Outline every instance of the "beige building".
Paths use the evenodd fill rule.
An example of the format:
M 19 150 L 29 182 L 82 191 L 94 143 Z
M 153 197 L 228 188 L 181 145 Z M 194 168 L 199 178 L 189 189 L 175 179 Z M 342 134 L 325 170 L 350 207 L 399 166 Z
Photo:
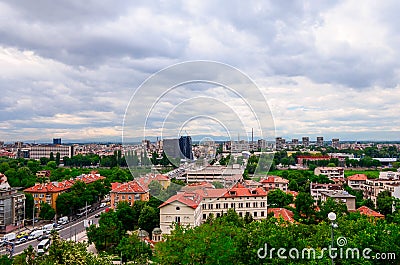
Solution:
M 207 182 L 212 182 L 216 181 L 222 183 L 226 187 L 233 185 L 238 182 L 240 182 L 243 180 L 243 176 L 244 168 L 237 164 L 226 166 L 219 166 L 211 165 L 213 166 L 208 166 L 202 169 L 192 169 L 186 171 L 186 183 L 202 182 L 206 181 Z
M 267 193 L 261 188 L 247 188 L 240 184 L 236 184 L 232 189 L 201 189 L 190 192 L 181 192 L 173 196 L 159 206 L 160 210 L 160 227 L 164 234 L 170 234 L 174 224 L 177 223 L 194 227 L 199 225 L 205 221 L 211 214 L 215 217 L 219 217 L 227 213 L 229 209 L 235 210 L 239 215 L 243 217 L 247 214 L 256 220 L 267 218 Z
M 354 190 L 363 190 L 363 187 L 366 182 L 367 178 L 368 177 L 364 174 L 354 174 L 356 175 L 349 176 L 347 179 L 347 185 Z
M 194 192 L 182 192 L 169 198 L 168 200 L 159 206 L 160 210 L 160 228 L 163 234 L 170 234 L 171 230 L 173 230 L 174 224 L 179 224 L 185 226 L 193 227 L 201 225 L 201 209 L 200 205 L 202 198 L 198 193 Z
M 323 175 L 328 176 L 329 179 L 338 178 L 344 178 L 344 168 L 342 167 L 316 167 L 314 171 L 314 175 Z
M 278 176 L 268 176 L 267 178 L 259 180 L 265 190 L 270 190 L 279 189 L 285 192 L 288 190 L 288 186 L 289 180 L 283 178 Z
M 356 210 L 356 197 L 352 195 L 345 191 L 325 191 L 321 192 L 321 201 L 325 201 L 329 198 L 331 198 L 337 202 L 340 202 L 346 204 L 347 208 L 349 211 L 354 210 Z
M 310 193 L 314 200 L 316 201 L 321 200 L 321 193 L 327 191 L 339 191 L 343 190 L 343 186 L 339 184 L 325 184 L 315 183 L 311 183 L 310 186 Z

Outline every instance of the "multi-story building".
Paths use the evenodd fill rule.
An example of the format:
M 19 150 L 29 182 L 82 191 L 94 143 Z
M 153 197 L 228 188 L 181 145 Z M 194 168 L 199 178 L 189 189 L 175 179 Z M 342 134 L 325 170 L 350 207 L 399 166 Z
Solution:
M 338 138 L 333 138 L 332 141 L 332 145 L 330 145 L 334 148 L 340 148 L 340 143 Z
M 30 147 L 29 154 L 29 158 L 34 159 L 39 159 L 42 157 L 50 158 L 50 155 L 52 152 L 55 158 L 57 153 L 60 153 L 60 157 L 61 159 L 66 156 L 70 158 L 73 156 L 73 146 L 63 145 L 35 145 Z
M 179 140 L 179 145 L 181 153 L 183 156 L 182 158 L 189 160 L 193 160 L 192 143 L 192 141 L 191 136 L 181 136 Z
M 322 146 L 324 145 L 324 141 L 322 136 L 318 137 L 317 138 L 316 145 L 321 147 Z
M 328 176 L 329 179 L 340 178 L 344 178 L 344 168 L 342 167 L 317 167 L 316 169 L 315 167 L 314 174 L 317 175 L 324 175 Z
M 348 192 L 341 190 L 343 191 L 325 191 L 321 192 L 321 201 L 326 201 L 329 197 L 337 202 L 340 202 L 346 204 L 347 208 L 349 211 L 354 210 L 356 210 L 356 197 L 352 195 L 351 196 Z
M 179 143 L 179 139 L 163 139 L 163 149 L 168 158 L 171 160 L 171 158 L 174 159 L 180 159 L 182 155 L 181 152 Z
M 242 140 L 238 141 L 231 141 L 231 153 L 240 153 L 244 151 L 248 151 L 250 150 L 250 146 L 249 142 Z
M 400 179 L 395 175 L 397 174 L 390 174 L 390 172 L 380 172 L 380 177 L 377 179 L 367 179 L 364 185 L 363 186 L 363 192 L 364 198 L 369 199 L 367 198 L 371 199 L 376 205 L 377 198 L 379 193 L 386 190 L 390 192 L 392 196 L 398 196 L 399 199 L 400 197 L 400 191 L 397 187 L 400 183 Z
M 124 201 L 128 202 L 131 207 L 133 205 L 135 201 L 148 201 L 149 199 L 149 190 L 142 187 L 137 181 L 133 180 L 125 183 L 112 183 L 112 188 L 110 192 L 111 208 L 115 209 L 118 203 L 122 201 Z
M 306 166 L 308 162 L 312 162 L 324 160 L 330 160 L 330 156 L 326 155 L 299 155 L 301 156 L 297 156 L 297 163 L 302 166 Z
M 276 137 L 275 142 L 275 146 L 276 150 L 280 150 L 284 148 L 286 142 L 284 138 L 280 137 Z
M 267 191 L 270 190 L 279 189 L 285 192 L 288 190 L 288 186 L 289 180 L 283 178 L 278 176 L 268 176 L 267 178 L 259 180 L 265 190 Z
M 68 192 L 73 185 L 74 185 L 76 181 L 82 181 L 87 184 L 89 184 L 99 180 L 105 179 L 106 178 L 94 172 L 93 172 L 90 174 L 83 174 L 79 176 L 74 179 L 66 180 L 59 182 L 37 183 L 35 185 L 24 190 L 25 193 L 29 193 L 33 195 L 35 207 L 40 209 L 40 202 L 48 203 L 53 209 L 56 209 L 56 202 L 57 198 L 60 194 L 64 192 Z
M 357 174 L 347 177 L 347 185 L 354 190 L 363 190 L 364 184 L 366 183 L 367 177 L 365 174 Z
M 234 210 L 241 216 L 249 215 L 256 220 L 267 218 L 267 194 L 262 188 L 250 189 L 238 184 L 230 189 L 201 189 L 190 192 L 181 192 L 173 196 L 159 206 L 160 210 L 160 227 L 164 234 L 169 234 L 173 228 L 174 223 L 178 223 L 182 225 L 187 225 L 191 227 L 195 227 L 206 221 L 209 216 L 219 217 L 226 213 L 230 209 Z
M 308 147 L 309 145 L 309 137 L 302 137 L 302 144 L 304 147 Z
M 212 182 L 216 181 L 222 183 L 226 187 L 241 181 L 243 180 L 243 176 L 244 168 L 237 164 L 232 165 L 224 166 L 208 166 L 204 168 L 198 170 L 194 169 L 190 170 L 186 170 L 186 183 L 202 182 L 206 181 L 207 182 Z
M 7 178 L 4 174 L 0 173 L 0 233 L 7 233 L 15 229 L 24 225 L 25 213 L 25 197 L 24 193 L 19 192 L 15 189 L 10 187 L 8 183 Z
M 315 183 L 311 183 L 310 186 L 310 193 L 314 200 L 316 201 L 321 200 L 321 192 L 330 191 L 339 191 L 343 189 L 343 186 L 339 184 L 325 184 Z
M 258 146 L 258 150 L 259 149 L 262 151 L 266 150 L 268 146 L 267 145 L 267 141 L 263 139 L 259 139 L 257 142 Z
M 198 193 L 194 192 L 182 192 L 169 198 L 169 199 L 159 206 L 160 212 L 160 228 L 164 234 L 169 234 L 173 229 L 174 224 L 179 224 L 184 226 L 195 227 L 201 224 L 202 217 L 201 212 L 202 210 L 200 205 L 202 200 L 202 198 Z

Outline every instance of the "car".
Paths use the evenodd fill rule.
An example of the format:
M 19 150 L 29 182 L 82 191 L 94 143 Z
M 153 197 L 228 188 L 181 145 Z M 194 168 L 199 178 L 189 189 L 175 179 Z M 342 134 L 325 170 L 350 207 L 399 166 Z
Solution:
M 26 232 L 22 232 L 20 233 L 15 237 L 18 239 L 25 237 L 29 236 L 28 235 L 28 233 Z
M 43 235 L 38 237 L 37 240 L 40 241 L 45 240 L 43 239 L 48 239 L 49 237 L 49 235 L 45 234 Z
M 62 225 L 57 225 L 55 229 L 57 231 L 63 229 L 64 226 Z
M 96 213 L 94 217 L 96 218 L 99 218 L 100 216 L 100 214 L 98 213 L 97 214 Z
M 19 238 L 16 242 L 16 244 L 21 244 L 28 241 L 29 240 L 25 237 L 21 237 L 23 238 Z

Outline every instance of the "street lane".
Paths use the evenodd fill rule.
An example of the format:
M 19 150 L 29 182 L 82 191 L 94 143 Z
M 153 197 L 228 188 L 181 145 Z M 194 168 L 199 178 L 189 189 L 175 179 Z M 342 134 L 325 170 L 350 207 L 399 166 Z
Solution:
M 85 217 L 85 215 L 77 220 L 68 223 L 60 230 L 58 232 L 61 238 L 65 239 L 69 239 L 76 240 L 78 234 L 85 231 L 84 223 Z M 36 250 L 36 248 L 40 241 L 36 240 L 38 239 L 33 239 L 19 245 L 15 245 L 14 250 L 14 256 L 19 254 L 30 245 Z M 96 210 L 91 213 L 88 213 L 88 220 L 92 220 L 93 224 L 98 224 L 98 222 L 99 218 L 95 218 L 94 215 L 98 213 L 104 212 L 106 208 L 101 208 L 97 210 Z M 6 247 L 1 247 L 0 251 L 0 255 L 8 254 L 8 253 L 5 248 Z

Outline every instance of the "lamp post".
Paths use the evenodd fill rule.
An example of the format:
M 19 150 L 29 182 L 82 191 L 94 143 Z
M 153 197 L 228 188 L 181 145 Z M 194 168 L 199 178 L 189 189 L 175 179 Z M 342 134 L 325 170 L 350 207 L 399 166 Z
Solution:
M 334 228 L 337 228 L 337 224 L 334 222 L 336 219 L 336 214 L 334 212 L 330 212 L 328 215 L 328 218 L 331 222 L 331 247 L 333 250 L 334 244 Z M 332 253 L 333 252 L 330 252 L 331 256 L 331 264 L 334 265 L 334 259 Z

